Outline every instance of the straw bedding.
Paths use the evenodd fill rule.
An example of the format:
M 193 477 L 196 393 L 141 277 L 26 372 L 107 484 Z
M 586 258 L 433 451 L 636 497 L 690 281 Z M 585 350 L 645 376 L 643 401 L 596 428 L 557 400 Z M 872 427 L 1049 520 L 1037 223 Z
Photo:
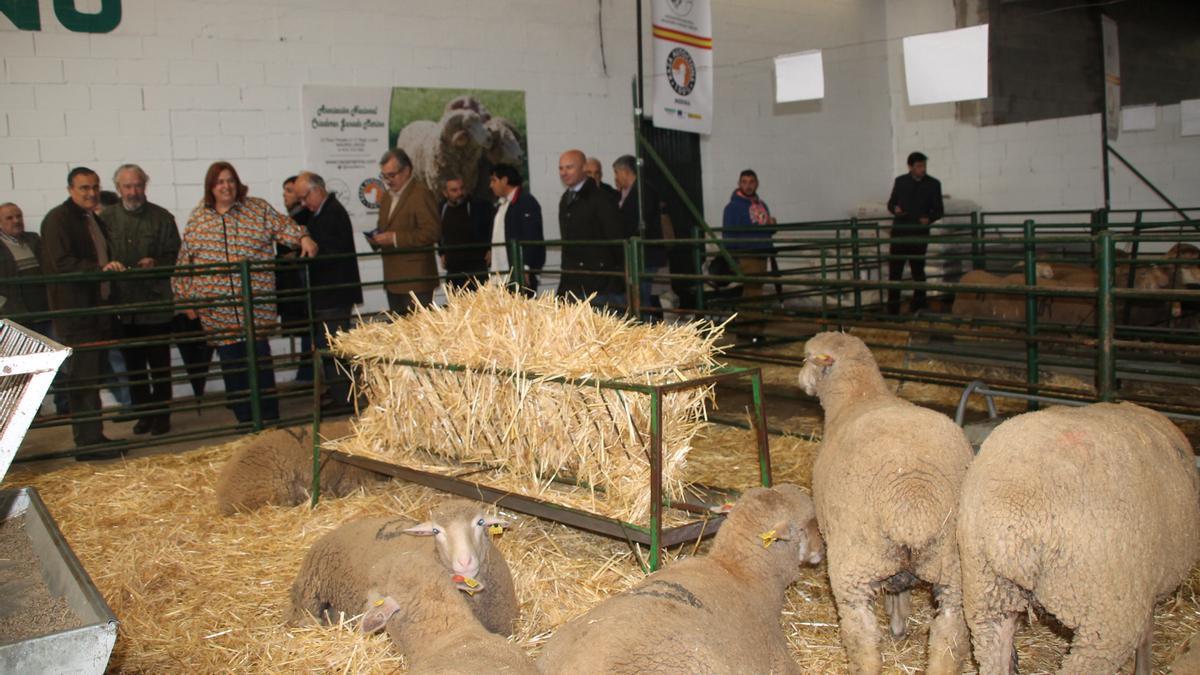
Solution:
M 487 470 L 476 479 L 498 487 L 555 501 L 563 495 L 553 482 L 566 479 L 588 487 L 567 497 L 565 503 L 629 522 L 645 523 L 649 513 L 650 396 L 643 394 L 548 382 L 555 377 L 660 385 L 710 374 L 716 366 L 716 343 L 723 329 L 710 323 L 644 325 L 592 309 L 589 305 L 544 295 L 533 298 L 511 293 L 495 280 L 477 292 L 452 292 L 447 306 L 427 308 L 386 322 L 368 323 L 333 338 L 333 350 L 352 363 L 356 385 L 369 402 L 357 423 L 357 435 L 338 449 L 395 463 L 444 471 Z M 682 473 L 692 438 L 703 422 L 714 388 L 708 386 L 666 394 L 662 404 L 664 493 L 678 499 L 683 493 Z M 412 367 L 401 360 L 469 367 L 467 372 Z
M 319 507 L 269 507 L 230 518 L 218 515 L 213 490 L 219 468 L 243 440 L 182 455 L 150 457 L 112 465 L 80 465 L 41 475 L 14 469 L 7 484 L 36 486 L 71 544 L 122 623 L 110 668 L 113 672 L 393 672 L 405 663 L 383 635 L 360 636 L 352 620 L 333 628 L 296 628 L 283 625 L 289 587 L 306 550 L 318 537 L 345 520 L 368 515 L 396 514 L 416 518 L 439 493 L 401 482 L 380 483 L 341 500 L 323 500 Z M 513 516 L 511 528 L 496 541 L 513 569 L 523 615 L 514 641 L 534 657 L 555 627 L 643 578 L 635 557 L 623 544 L 522 516 Z M 831 592 L 823 567 L 807 570 L 790 592 L 782 621 L 797 661 L 806 672 L 845 673 Z M 744 488 L 756 481 L 755 447 L 749 431 L 707 427 L 698 435 L 685 480 Z M 1200 571 L 1197 567 L 1182 590 L 1156 608 L 1155 662 L 1160 673 L 1183 641 L 1200 630 Z M 886 673 L 914 673 L 924 668 L 924 645 L 931 613 L 927 595 L 918 591 L 908 639 L 883 641 Z M 1036 617 L 1019 634 L 1017 643 L 1023 672 L 1055 671 L 1067 644 Z M 807 484 L 816 445 L 799 437 L 771 438 L 778 478 Z M 705 549 L 707 544 L 688 544 L 668 553 L 667 561 Z

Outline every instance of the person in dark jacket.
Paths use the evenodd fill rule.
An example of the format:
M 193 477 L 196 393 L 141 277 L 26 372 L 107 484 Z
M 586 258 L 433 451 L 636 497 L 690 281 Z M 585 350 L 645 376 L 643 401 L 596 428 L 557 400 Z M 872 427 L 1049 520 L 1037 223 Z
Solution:
M 625 305 L 623 272 L 624 264 L 623 246 L 619 243 L 624 234 L 616 203 L 582 172 L 586 157 L 580 150 L 569 150 L 560 157 L 559 168 L 560 180 L 566 189 L 560 201 L 559 212 L 560 234 L 564 241 L 562 253 L 562 273 L 557 292 L 561 296 L 572 295 L 580 300 L 595 292 L 594 305 L 605 308 L 621 307 Z M 573 244 L 569 242 L 583 240 L 614 240 L 615 244 Z
M 671 238 L 664 231 L 672 231 L 666 203 L 661 200 L 657 191 L 649 184 L 640 185 L 641 199 L 644 207 L 639 209 L 639 190 L 636 158 L 631 155 L 623 155 L 614 162 L 614 182 L 618 191 L 618 207 L 626 237 L 640 236 L 646 240 L 661 240 Z M 648 315 L 650 319 L 662 318 L 660 295 L 670 290 L 669 282 L 653 278 L 667 272 L 667 256 L 665 244 L 646 244 L 642 250 L 644 280 L 641 285 L 641 301 L 643 308 L 652 308 Z M 640 231 L 639 216 L 644 226 L 644 232 Z
M 620 190 L 603 181 L 603 170 L 602 165 L 599 159 L 595 157 L 589 157 L 586 161 L 584 167 L 584 174 L 598 186 L 602 192 L 614 201 L 620 201 Z
M 488 254 L 492 236 L 493 215 L 491 206 L 485 201 L 467 196 L 462 178 L 455 177 L 446 180 L 442 190 L 444 199 L 439 209 L 441 221 L 441 239 L 439 243 L 439 259 L 447 276 L 446 285 L 451 288 L 475 287 L 486 283 L 488 272 Z M 470 248 L 463 247 L 477 245 Z
M 4 284 L 2 280 L 26 277 L 37 277 L 44 274 L 41 264 L 42 240 L 38 234 L 25 231 L 22 209 L 14 203 L 0 204 L 0 316 L 18 316 L 18 322 L 46 335 L 46 325 L 41 321 L 29 321 L 19 315 L 44 312 L 48 309 L 45 286 L 41 284 Z
M 888 211 L 895 216 L 890 237 L 929 237 L 930 225 L 940 219 L 944 213 L 941 185 L 937 179 L 927 174 L 927 157 L 921 152 L 912 152 L 907 159 L 909 172 L 897 177 L 887 204 Z M 916 243 L 900 241 L 891 243 L 889 250 L 889 281 L 901 281 L 906 263 L 910 266 L 913 281 L 924 282 L 926 278 L 924 267 L 927 242 Z M 900 307 L 900 290 L 888 289 L 888 312 L 898 315 Z M 916 290 L 913 295 L 912 312 L 924 307 L 927 293 L 923 290 Z
M 352 224 L 348 213 L 335 194 L 328 192 L 323 178 L 315 173 L 305 172 L 299 175 L 295 183 L 296 194 L 310 214 L 307 222 L 309 233 L 317 243 L 320 252 L 307 265 L 312 297 L 313 319 L 316 324 L 316 344 L 319 349 L 328 350 L 328 334 L 350 329 L 354 305 L 362 303 L 363 297 Z M 338 372 L 333 359 L 325 358 L 323 376 L 329 387 L 328 395 L 322 404 L 333 409 L 346 405 L 349 393 L 349 382 L 344 375 Z
M 101 373 L 101 359 L 106 358 L 106 349 L 87 348 L 87 344 L 111 339 L 115 333 L 112 315 L 100 309 L 112 299 L 112 280 L 89 279 L 48 284 L 48 302 L 50 310 L 95 310 L 81 314 L 54 318 L 55 333 L 63 343 L 74 348 L 70 359 L 68 384 L 72 389 L 69 400 L 74 440 L 79 449 L 111 442 L 103 433 L 103 426 L 98 416 L 101 406 L 98 381 Z M 43 249 L 42 268 L 50 275 L 77 273 L 93 274 L 125 271 L 125 265 L 111 258 L 111 243 L 104 222 L 94 215 L 100 191 L 98 174 L 85 167 L 77 167 L 68 174 L 68 200 L 47 213 L 42 223 Z M 76 455 L 77 460 L 116 458 L 119 451 L 94 451 Z
M 509 269 L 507 244 L 512 241 L 539 242 L 544 240 L 542 211 L 539 203 L 523 184 L 519 171 L 512 165 L 502 163 L 491 167 L 489 186 L 492 193 L 498 200 L 492 227 L 492 245 L 487 254 L 487 261 L 492 271 L 498 273 Z M 544 244 L 526 243 L 521 245 L 521 252 L 523 271 L 523 283 L 520 288 L 521 292 L 529 296 L 536 294 L 539 284 L 538 276 L 545 262 L 546 252 Z
M 122 310 L 119 315 L 122 338 L 134 344 L 120 347 L 128 375 L 130 396 L 139 418 L 133 429 L 134 434 L 162 435 L 170 430 L 169 402 L 172 397 L 169 336 L 172 331 L 173 297 L 169 274 L 115 282 L 116 301 L 122 305 L 141 304 L 158 306 L 135 310 Z M 149 178 L 137 164 L 124 164 L 115 171 L 114 180 L 120 199 L 119 203 L 105 208 L 100 217 L 108 227 L 112 246 L 112 257 L 128 269 L 145 269 L 171 267 L 177 260 L 181 241 L 174 217 L 163 208 L 147 201 L 146 188 Z
M 766 275 L 769 258 L 773 251 L 772 239 L 774 232 L 769 226 L 777 224 L 768 207 L 757 193 L 759 182 L 756 172 L 750 168 L 740 172 L 738 185 L 723 213 L 723 238 L 727 248 L 734 257 L 743 275 L 750 276 Z M 763 284 L 759 282 L 748 282 L 743 285 L 742 297 L 761 296 L 763 292 Z

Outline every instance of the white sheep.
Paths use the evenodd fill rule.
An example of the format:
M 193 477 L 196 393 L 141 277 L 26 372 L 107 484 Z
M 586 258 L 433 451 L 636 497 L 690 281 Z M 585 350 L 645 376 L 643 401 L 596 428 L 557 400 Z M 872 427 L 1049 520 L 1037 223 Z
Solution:
M 961 582 L 955 532 L 960 485 L 972 455 L 971 446 L 960 428 L 944 415 L 912 404 L 891 394 L 867 345 L 854 336 L 828 331 L 807 341 L 800 383 L 808 394 L 818 396 L 825 413 L 823 438 L 814 467 L 813 490 L 817 516 L 827 547 L 829 577 L 839 613 L 841 634 L 852 673 L 878 673 L 881 667 L 876 620 L 870 604 L 880 590 L 899 596 L 887 600 L 894 635 L 904 634 L 909 599 L 903 594 L 917 578 L 931 583 L 938 608 L 929 636 L 928 673 L 956 673 L 967 652 L 967 633 L 961 610 Z
M 795 485 L 782 485 L 772 489 L 752 488 L 735 504 L 715 538 L 710 555 L 678 561 L 653 574 L 632 589 L 612 597 L 558 629 L 545 646 L 537 665 L 543 673 L 638 673 L 647 672 L 712 673 L 800 673 L 790 653 L 779 622 L 786 589 L 799 578 L 801 564 L 821 561 L 821 542 L 810 496 Z
M 474 190 L 478 177 L 478 165 L 490 136 L 478 112 L 468 109 L 454 109 L 444 113 L 438 122 L 423 120 L 411 122 L 402 129 L 397 140 L 397 147 L 406 151 L 412 161 L 414 169 L 413 179 L 421 179 L 434 194 L 440 194 L 445 181 L 452 178 L 461 178 L 468 193 Z
M 371 633 L 384 628 L 406 658 L 410 672 L 472 675 L 479 673 L 533 674 L 537 672 L 531 660 L 516 646 L 483 626 L 473 613 L 466 596 L 442 573 L 438 563 L 416 551 L 404 551 L 386 560 L 387 572 L 376 586 L 369 589 L 361 626 L 362 632 Z
M 505 526 L 505 521 L 487 514 L 483 504 L 461 499 L 450 499 L 433 506 L 426 522 L 418 523 L 402 518 L 367 518 L 346 523 L 319 539 L 307 553 L 291 590 L 290 622 L 297 623 L 337 621 L 339 614 L 349 618 L 360 611 L 369 589 L 376 587 L 400 554 L 413 553 L 439 562 L 442 576 L 449 578 L 470 595 L 469 602 L 474 613 L 489 631 L 506 635 L 511 632 L 519 611 L 510 569 L 502 555 L 491 542 L 488 529 Z
M 225 515 L 252 510 L 271 504 L 289 506 L 300 504 L 310 499 L 312 480 L 312 457 L 311 424 L 296 427 L 268 430 L 250 437 L 246 443 L 236 450 L 220 471 L 215 488 L 218 509 Z M 385 476 L 323 456 L 320 466 L 320 484 L 323 495 L 345 496 L 365 485 L 388 479 Z M 324 425 L 322 435 L 326 438 L 337 438 L 351 433 L 348 421 Z
M 971 631 L 975 657 L 983 674 L 1013 672 L 1013 641 L 1019 617 L 1035 602 L 1075 634 L 1059 673 L 1116 673 L 1137 650 L 1136 673 L 1149 673 L 1154 602 L 1175 589 L 1196 562 L 1200 543 L 1200 500 L 1194 452 L 1186 437 L 1162 414 L 1135 405 L 1102 403 L 1079 408 L 1055 407 L 1010 419 L 990 433 L 963 484 L 958 533 L 962 562 L 964 608 Z

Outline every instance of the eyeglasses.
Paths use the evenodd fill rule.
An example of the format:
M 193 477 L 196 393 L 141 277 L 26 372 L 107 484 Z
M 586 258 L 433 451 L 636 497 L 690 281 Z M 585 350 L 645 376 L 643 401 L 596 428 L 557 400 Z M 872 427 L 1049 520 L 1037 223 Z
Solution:
M 397 171 L 395 172 L 382 172 L 379 174 L 382 179 L 390 181 L 394 178 L 398 177 L 403 171 Z
M 302 194 L 296 194 L 298 200 L 302 201 L 306 199 L 312 192 L 314 188 L 310 188 L 310 189 L 306 191 Z

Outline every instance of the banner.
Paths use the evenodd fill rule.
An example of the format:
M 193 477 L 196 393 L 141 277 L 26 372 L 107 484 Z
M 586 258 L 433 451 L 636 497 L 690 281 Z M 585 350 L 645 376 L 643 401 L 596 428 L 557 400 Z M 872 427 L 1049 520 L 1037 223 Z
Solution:
M 656 127 L 706 134 L 710 134 L 713 105 L 712 66 L 712 29 L 710 0 L 653 0 L 652 25 L 654 44 L 652 67 L 653 98 L 651 112 Z
M 386 188 L 380 177 L 379 159 L 390 147 L 402 147 L 414 162 L 414 180 L 421 180 L 441 199 L 441 183 L 450 172 L 463 179 L 468 192 L 492 202 L 487 176 L 492 164 L 503 162 L 515 165 L 528 180 L 525 99 L 523 91 L 386 87 L 354 87 L 305 85 L 302 90 L 304 168 L 321 176 L 347 210 L 356 231 L 365 232 L 376 228 L 379 203 Z M 359 264 L 363 283 L 382 280 L 382 266 L 378 258 L 366 258 Z M 377 286 L 366 288 L 365 311 L 386 308 L 382 291 Z M 358 252 L 371 251 L 366 238 L 356 233 L 355 239 Z M 457 165 L 439 160 L 452 155 Z

